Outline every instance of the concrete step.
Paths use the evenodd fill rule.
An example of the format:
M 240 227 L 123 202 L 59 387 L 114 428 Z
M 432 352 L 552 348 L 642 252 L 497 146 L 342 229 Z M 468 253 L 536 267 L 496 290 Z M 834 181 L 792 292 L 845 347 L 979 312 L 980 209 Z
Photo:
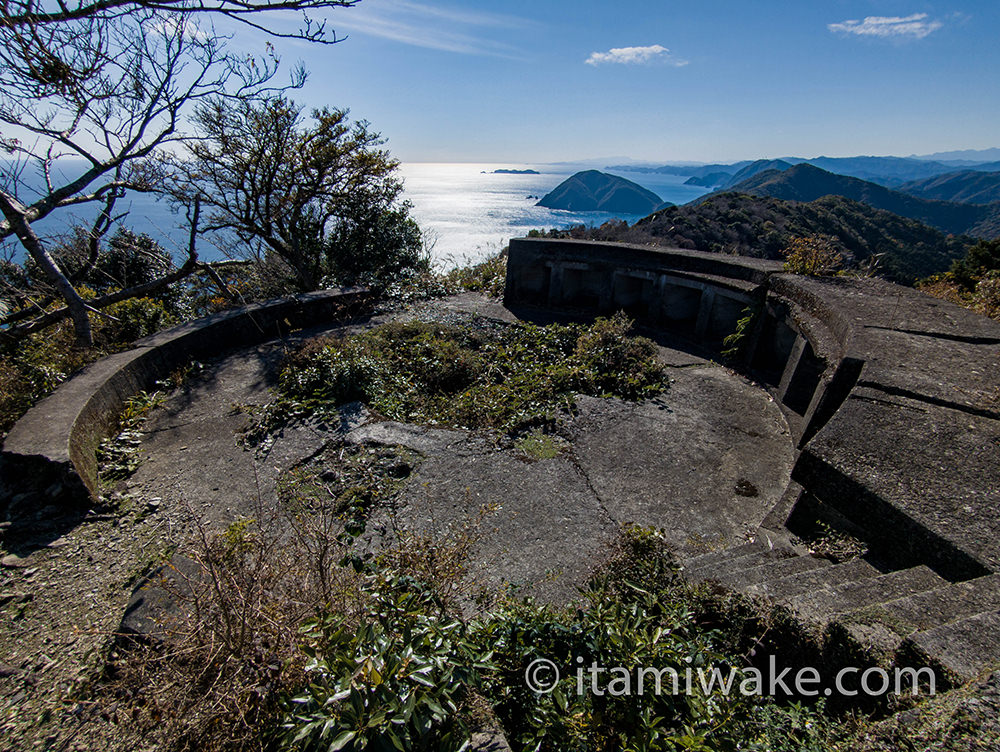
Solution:
M 1000 609 L 1000 575 L 988 575 L 976 579 L 954 583 L 846 613 L 838 617 L 839 627 L 845 638 L 865 652 L 889 655 L 898 652 L 907 636 L 919 632 L 929 630 L 982 613 Z
M 771 559 L 754 567 L 751 560 L 743 559 L 749 565 L 745 568 L 741 567 L 715 577 L 720 583 L 736 590 L 744 590 L 749 587 L 769 580 L 780 579 L 792 575 L 831 567 L 832 563 L 826 559 L 807 555 L 778 559 Z
M 789 601 L 789 605 L 803 618 L 818 622 L 827 622 L 835 615 L 886 602 L 943 586 L 948 583 L 927 566 L 922 565 L 888 573 L 860 581 L 845 582 L 838 585 L 824 587 L 813 592 L 794 596 Z
M 835 586 L 845 582 L 861 581 L 879 576 L 883 573 L 863 559 L 859 558 L 845 563 L 833 565 L 765 581 L 746 588 L 746 594 L 764 597 L 779 603 L 786 603 L 792 598 L 801 594 L 809 593 L 821 588 Z
M 682 560 L 682 564 L 686 573 L 724 561 L 732 561 L 753 554 L 757 554 L 770 549 L 766 542 L 756 541 L 752 543 L 746 543 L 729 548 L 698 555 Z
M 1000 576 L 995 574 L 956 583 L 949 583 L 936 589 L 907 596 L 880 604 L 873 609 L 873 616 L 884 616 L 883 621 L 905 635 L 930 629 L 984 612 L 1000 609 Z
M 734 558 L 724 558 L 711 563 L 701 565 L 695 568 L 686 568 L 685 577 L 692 582 L 699 582 L 709 580 L 724 581 L 735 573 L 785 560 L 801 557 L 791 550 L 782 548 L 770 550 L 765 549 L 743 554 Z
M 978 614 L 911 635 L 906 641 L 908 647 L 925 656 L 943 667 L 965 682 L 1000 664 L 1000 611 L 991 611 Z

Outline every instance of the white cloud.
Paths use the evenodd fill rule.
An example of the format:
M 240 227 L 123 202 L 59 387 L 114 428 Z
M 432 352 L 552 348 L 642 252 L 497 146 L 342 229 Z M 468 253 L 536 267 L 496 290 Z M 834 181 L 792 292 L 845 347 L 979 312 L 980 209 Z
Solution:
M 659 45 L 651 45 L 651 46 L 615 48 L 611 49 L 607 52 L 593 52 L 584 63 L 595 66 L 606 63 L 615 64 L 627 64 L 636 65 L 656 63 L 661 63 L 679 67 L 687 65 L 688 61 L 676 58 L 671 54 L 669 49 Z
M 863 21 L 851 20 L 829 24 L 828 28 L 831 32 L 884 38 L 901 37 L 909 37 L 921 40 L 942 27 L 942 22 L 929 19 L 927 13 L 919 13 L 904 17 L 884 17 L 876 16 L 866 17 Z
M 510 57 L 517 55 L 514 47 L 496 38 L 496 29 L 514 29 L 526 27 L 530 22 L 514 16 L 485 12 L 459 10 L 407 0 L 382 0 L 379 4 L 364 3 L 339 13 L 333 21 L 336 29 L 379 37 L 414 46 L 464 54 Z

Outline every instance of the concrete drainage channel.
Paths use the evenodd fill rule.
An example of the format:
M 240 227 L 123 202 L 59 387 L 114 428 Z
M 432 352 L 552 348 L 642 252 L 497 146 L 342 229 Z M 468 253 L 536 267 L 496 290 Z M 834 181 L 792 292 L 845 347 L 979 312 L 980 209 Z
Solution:
M 784 413 L 796 450 L 791 482 L 746 543 L 685 558 L 685 576 L 787 606 L 798 621 L 848 652 L 885 655 L 887 661 L 936 663 L 961 681 L 977 675 L 995 661 L 1000 645 L 1000 462 L 1000 409 L 996 376 L 1000 369 L 1000 325 L 908 289 L 873 280 L 816 280 L 787 275 L 772 262 L 685 251 L 582 242 L 523 239 L 511 241 L 505 307 L 521 315 L 591 316 L 624 309 L 648 330 L 684 338 L 707 351 L 732 350 L 739 368 L 767 390 Z M 31 518 L 84 502 L 96 489 L 95 449 L 112 429 L 125 400 L 191 358 L 205 358 L 343 317 L 363 300 L 362 291 L 323 292 L 231 312 L 156 335 L 133 350 L 96 363 L 29 412 L 8 435 L 3 455 L 5 481 L 13 490 L 8 512 Z M 845 548 L 828 557 L 814 556 L 797 538 Z

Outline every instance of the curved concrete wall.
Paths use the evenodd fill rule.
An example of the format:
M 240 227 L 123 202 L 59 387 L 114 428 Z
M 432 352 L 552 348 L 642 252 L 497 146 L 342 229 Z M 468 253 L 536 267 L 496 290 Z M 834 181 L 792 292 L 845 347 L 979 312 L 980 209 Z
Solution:
M 342 289 L 312 293 L 274 300 L 218 314 L 167 330 L 137 342 L 135 348 L 103 359 L 91 365 L 32 408 L 14 425 L 3 445 L 3 471 L 7 487 L 18 489 L 17 502 L 37 508 L 80 502 L 97 495 L 98 480 L 95 453 L 101 441 L 115 431 L 125 402 L 140 391 L 152 389 L 156 382 L 192 360 L 214 358 L 228 351 L 285 336 L 294 330 L 334 321 L 366 298 L 364 289 Z
M 767 388 L 782 405 L 800 448 L 786 505 L 773 511 L 768 524 L 794 524 L 803 517 L 825 520 L 859 535 L 902 567 L 925 563 L 953 581 L 976 577 L 1000 567 L 1000 324 L 912 290 L 873 279 L 815 279 L 782 273 L 780 263 L 682 250 L 580 241 L 517 239 L 510 243 L 505 301 L 509 308 L 528 307 L 590 316 L 625 310 L 645 325 L 685 337 L 703 346 L 719 349 L 724 337 L 736 331 L 738 321 L 752 311 L 755 323 L 745 331 L 740 367 Z

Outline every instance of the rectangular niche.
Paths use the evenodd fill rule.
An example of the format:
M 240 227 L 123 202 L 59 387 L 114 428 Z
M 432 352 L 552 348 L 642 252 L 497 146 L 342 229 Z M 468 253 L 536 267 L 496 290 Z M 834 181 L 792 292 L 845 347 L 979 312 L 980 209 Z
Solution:
M 649 316 L 650 302 L 653 297 L 654 281 L 648 276 L 640 276 L 633 274 L 615 273 L 612 295 L 612 306 L 614 310 L 622 310 L 635 319 L 644 319 Z
M 527 302 L 543 305 L 548 304 L 551 274 L 551 269 L 550 265 L 533 264 L 520 267 L 518 276 L 516 280 L 517 299 Z
M 588 267 L 574 267 L 566 266 L 562 272 L 562 281 L 561 298 L 562 304 L 572 308 L 583 309 L 592 312 L 601 311 L 601 302 L 607 289 L 609 281 L 606 274 Z
M 805 341 L 801 355 L 782 398 L 784 404 L 798 415 L 805 415 L 825 370 L 825 363 L 816 356 L 809 341 Z
M 665 329 L 678 333 L 690 335 L 694 334 L 701 302 L 702 292 L 700 288 L 687 285 L 682 285 L 666 280 L 660 299 L 660 318 Z
M 763 321 L 761 333 L 754 355 L 752 366 L 753 370 L 758 373 L 764 382 L 776 386 L 780 381 L 798 334 L 782 320 L 777 319 L 774 315 L 767 313 Z
M 736 331 L 737 324 L 748 304 L 747 300 L 722 294 L 716 291 L 704 337 L 710 342 L 717 344 L 721 343 L 724 338 Z

